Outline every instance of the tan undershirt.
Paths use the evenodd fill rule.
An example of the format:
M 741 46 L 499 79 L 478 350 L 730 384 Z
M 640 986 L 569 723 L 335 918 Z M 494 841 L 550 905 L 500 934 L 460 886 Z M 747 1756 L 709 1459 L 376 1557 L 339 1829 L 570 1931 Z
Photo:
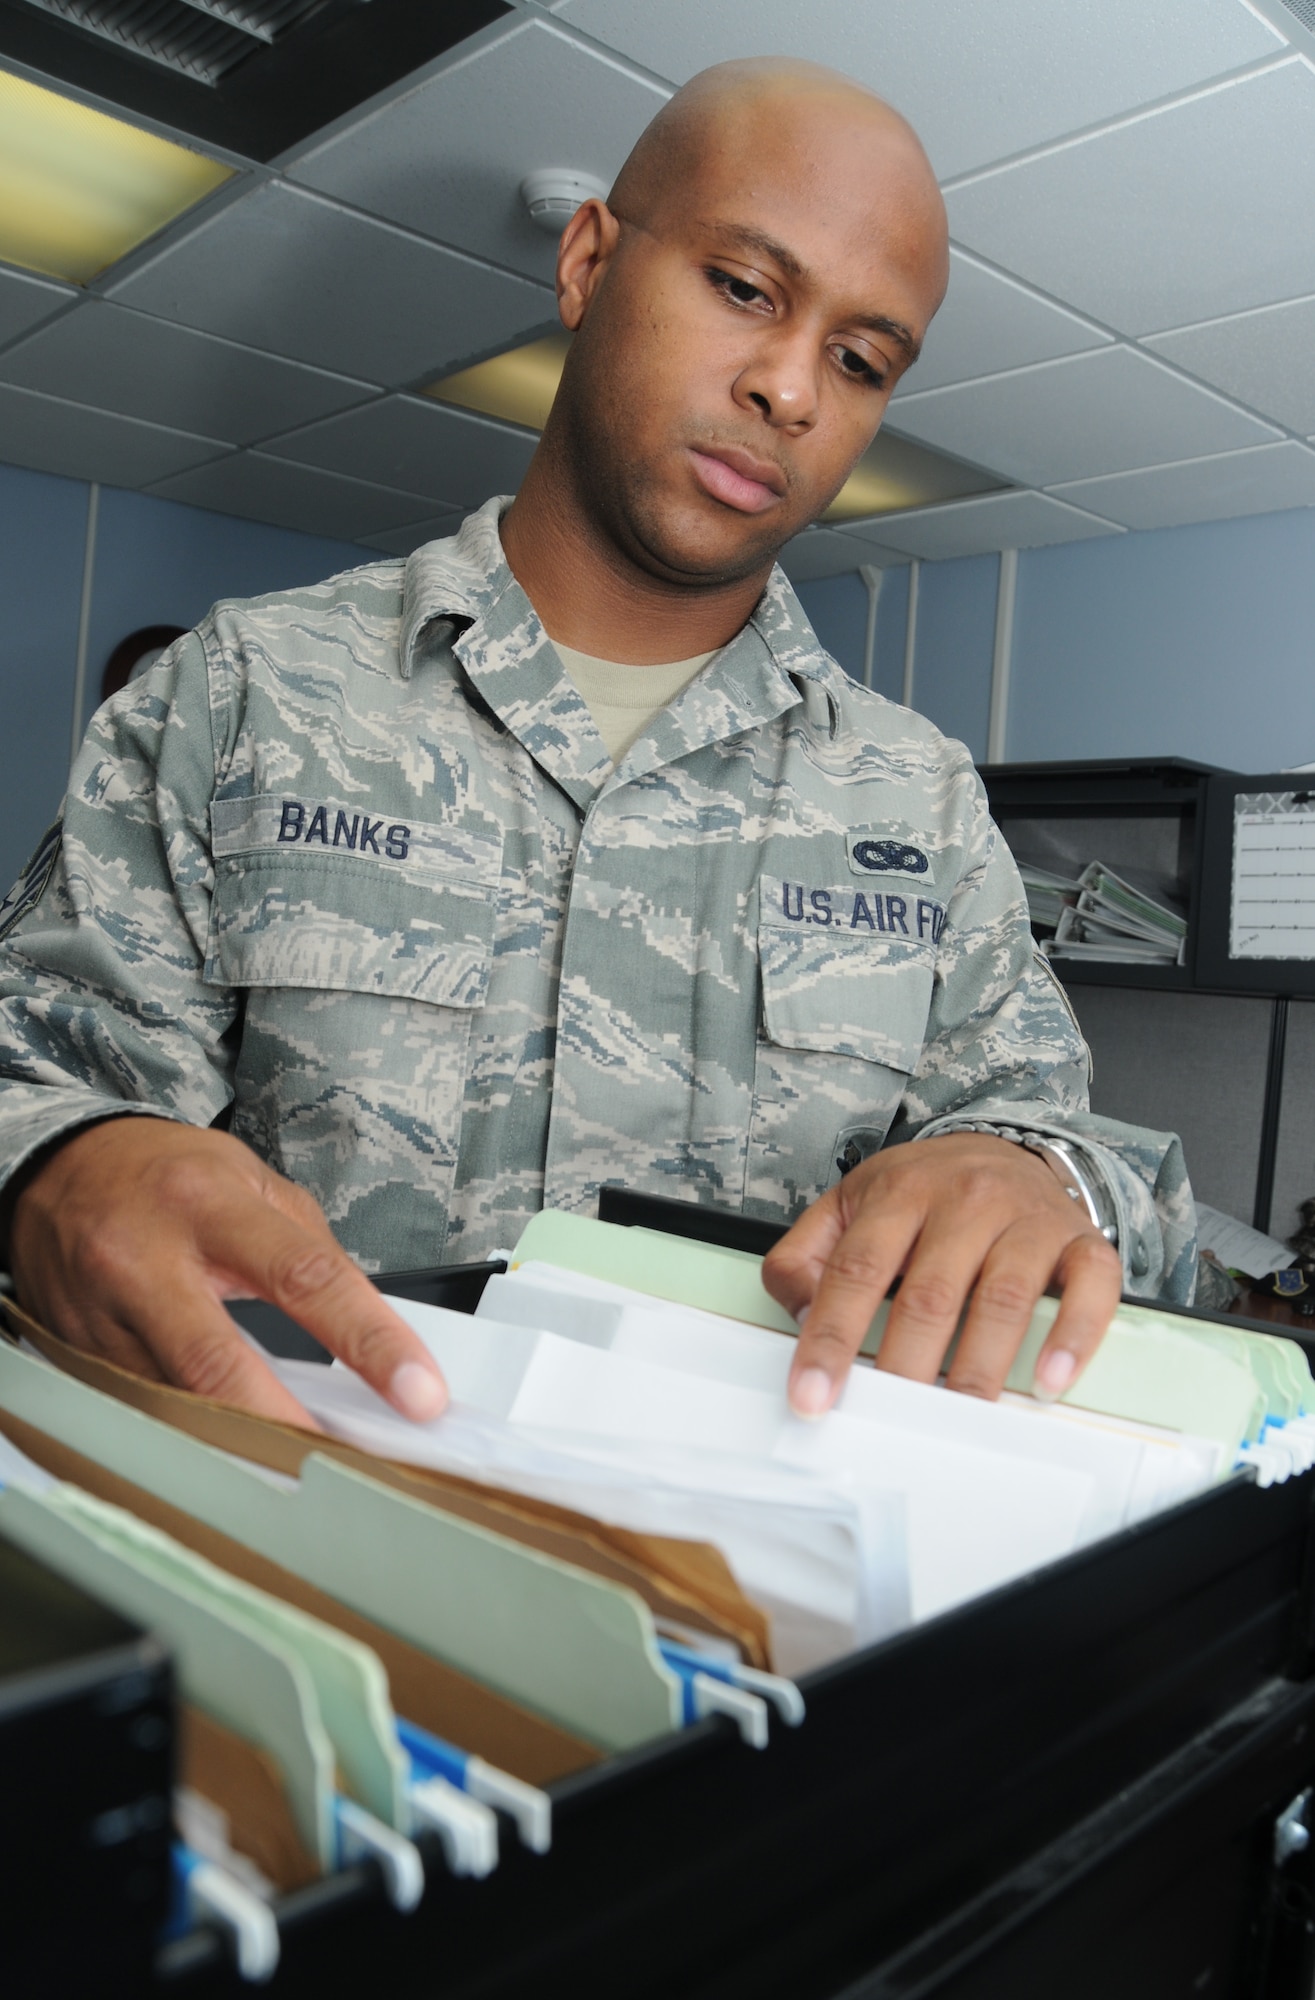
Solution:
M 605 661 L 554 642 L 560 661 L 587 706 L 614 764 L 618 764 L 634 742 L 642 735 L 659 712 L 668 706 L 714 655 L 712 651 L 678 662 L 649 665 L 636 665 Z

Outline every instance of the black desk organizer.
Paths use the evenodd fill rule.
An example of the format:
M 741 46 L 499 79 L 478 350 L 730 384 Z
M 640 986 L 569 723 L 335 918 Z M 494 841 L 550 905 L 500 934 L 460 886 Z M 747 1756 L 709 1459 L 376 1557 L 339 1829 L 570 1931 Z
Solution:
M 804 1679 L 808 1718 L 755 1753 L 716 1718 L 556 1785 L 553 1851 L 533 1858 L 508 1837 L 497 1873 L 482 1883 L 452 1881 L 427 1846 L 428 1890 L 414 1916 L 393 1914 L 371 1869 L 361 1867 L 282 1902 L 283 1952 L 272 1993 L 312 1997 L 350 1991 L 492 2000 L 565 1994 L 623 2000 L 1117 2000 L 1308 2000 L 1315 1963 L 1315 1854 L 1275 1832 L 1286 1808 L 1315 1778 L 1315 1560 L 1311 1539 L 1314 1473 L 1263 1492 L 1244 1477 L 1008 1587 Z M 604 1216 L 763 1250 L 774 1232 L 703 1208 L 606 1194 Z M 215 1944 L 196 1936 L 161 1955 L 156 1990 L 188 1997 L 242 1991 Z M 411 1295 L 471 1307 L 490 1267 L 406 1275 Z

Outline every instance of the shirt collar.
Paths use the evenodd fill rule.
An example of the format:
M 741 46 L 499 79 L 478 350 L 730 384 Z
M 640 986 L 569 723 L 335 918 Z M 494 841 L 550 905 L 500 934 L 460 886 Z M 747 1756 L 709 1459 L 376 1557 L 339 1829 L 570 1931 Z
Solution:
M 399 670 L 409 678 L 418 644 L 440 622 L 480 694 L 507 727 L 583 809 L 614 773 L 591 716 L 505 559 L 498 528 L 511 499 L 497 495 L 465 519 L 456 536 L 421 546 L 405 564 Z M 776 718 L 803 702 L 811 716 L 836 703 L 835 682 L 843 677 L 822 649 L 784 572 L 776 565 L 750 620 L 628 752 L 614 777 L 625 782 L 706 744 Z

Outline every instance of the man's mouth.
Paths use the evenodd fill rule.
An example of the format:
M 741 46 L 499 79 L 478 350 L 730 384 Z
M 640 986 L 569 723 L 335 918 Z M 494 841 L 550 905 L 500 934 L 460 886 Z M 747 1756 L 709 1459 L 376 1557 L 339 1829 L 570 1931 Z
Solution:
M 691 447 L 690 452 L 696 477 L 711 497 L 738 511 L 754 514 L 766 511 L 785 494 L 785 480 L 777 466 L 737 447 L 727 447 L 709 451 Z

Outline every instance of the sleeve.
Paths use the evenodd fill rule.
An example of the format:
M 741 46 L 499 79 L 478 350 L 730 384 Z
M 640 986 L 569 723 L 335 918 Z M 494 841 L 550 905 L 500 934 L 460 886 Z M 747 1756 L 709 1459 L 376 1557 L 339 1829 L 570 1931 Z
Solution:
M 1179 1138 L 1099 1116 L 1089 1111 L 1090 1055 L 1063 989 L 1034 945 L 1018 870 L 990 815 L 975 773 L 965 863 L 946 913 L 925 1047 L 890 1134 L 891 1143 L 990 1125 L 1066 1139 L 1080 1155 L 1087 1171 L 1103 1181 L 1114 1202 L 1126 1292 L 1190 1304 L 1196 1275 L 1195 1211 Z
M 216 768 L 206 655 L 199 635 L 191 633 L 95 715 L 74 766 L 62 813 L 0 909 L 0 1192 L 27 1160 L 52 1141 L 107 1116 L 142 1113 L 203 1125 L 213 1123 L 232 1099 L 232 1029 L 237 1003 L 233 992 L 202 980 L 213 878 L 209 818 Z

